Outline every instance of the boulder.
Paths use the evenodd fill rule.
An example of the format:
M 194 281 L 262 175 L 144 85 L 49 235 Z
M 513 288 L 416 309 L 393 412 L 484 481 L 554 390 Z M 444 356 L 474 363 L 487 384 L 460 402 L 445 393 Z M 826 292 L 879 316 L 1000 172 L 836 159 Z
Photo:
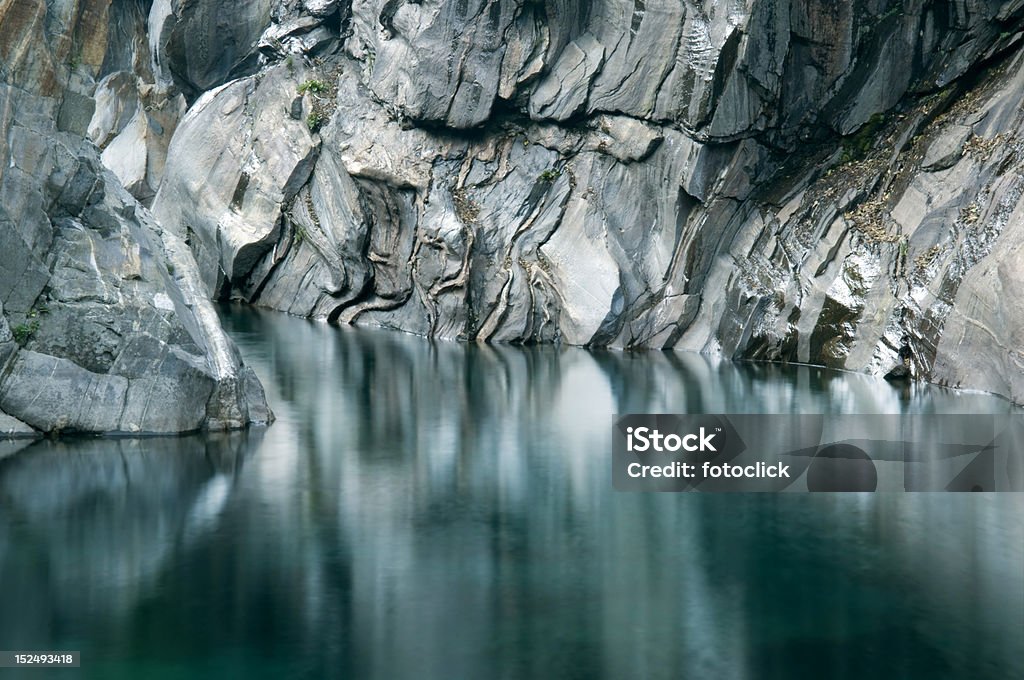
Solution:
M 103 66 L 120 69 L 122 56 L 104 53 L 120 44 L 113 36 L 124 28 L 122 8 L 108 13 L 109 3 L 93 3 L 72 20 L 68 3 L 27 3 L 0 8 L 0 34 L 19 36 L 14 42 L 4 39 L 5 63 L 14 66 L 0 84 L 0 318 L 0 428 L 5 434 L 64 431 L 100 433 L 176 433 L 199 429 L 236 428 L 272 419 L 259 386 L 220 326 L 217 314 L 200 285 L 196 261 L 185 245 L 160 227 L 100 159 L 98 148 L 83 138 L 88 131 L 110 152 L 141 121 L 153 125 L 134 101 L 147 99 L 130 77 L 103 78 Z M 124 167 L 126 176 L 149 181 L 152 159 Z M 94 114 L 92 77 L 106 83 L 103 106 Z

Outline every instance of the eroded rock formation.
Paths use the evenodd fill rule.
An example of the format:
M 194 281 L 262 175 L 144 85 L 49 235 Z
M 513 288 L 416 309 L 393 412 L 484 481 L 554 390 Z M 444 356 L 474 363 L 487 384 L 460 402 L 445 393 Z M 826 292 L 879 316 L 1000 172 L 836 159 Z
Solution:
M 214 0 L 139 2 L 117 22 L 152 59 L 121 60 L 103 76 L 87 132 L 123 183 L 152 208 L 160 227 L 194 252 L 205 293 L 330 321 L 379 325 L 426 335 L 489 342 L 558 342 L 594 346 L 672 348 L 720 353 L 734 358 L 814 363 L 883 375 L 896 363 L 903 336 L 909 337 L 916 377 L 1024 399 L 1024 309 L 1017 309 L 1024 282 L 1018 245 L 1024 224 L 1024 37 L 1024 0 L 889 1 L 757 0 L 710 2 L 691 0 L 420 0 L 218 2 Z

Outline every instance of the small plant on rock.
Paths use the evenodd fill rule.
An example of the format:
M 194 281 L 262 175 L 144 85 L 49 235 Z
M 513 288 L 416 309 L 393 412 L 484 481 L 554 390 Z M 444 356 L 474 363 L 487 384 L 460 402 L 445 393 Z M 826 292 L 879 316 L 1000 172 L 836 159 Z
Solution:
M 846 163 L 858 161 L 868 154 L 874 145 L 880 132 L 886 121 L 884 114 L 876 113 L 855 133 L 843 139 L 842 145 L 841 162 Z
M 308 92 L 315 94 L 323 93 L 327 91 L 328 87 L 327 83 L 321 80 L 313 79 L 309 79 L 300 84 L 298 88 L 299 94 L 304 94 Z
M 555 168 L 551 168 L 542 172 L 538 177 L 538 180 L 542 182 L 547 182 L 549 183 L 555 181 L 561 175 L 561 171 Z
M 33 337 L 40 327 L 38 319 L 34 319 L 29 322 L 17 325 L 11 329 L 14 340 L 20 345 L 23 346 Z

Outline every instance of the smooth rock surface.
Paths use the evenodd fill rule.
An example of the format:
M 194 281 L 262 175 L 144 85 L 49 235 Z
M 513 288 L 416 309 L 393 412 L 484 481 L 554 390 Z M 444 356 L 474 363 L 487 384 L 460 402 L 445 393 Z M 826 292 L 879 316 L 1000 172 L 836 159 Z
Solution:
M 1020 31 L 1024 7 L 1003 3 L 906 4 L 896 9 L 874 3 L 746 2 L 449 3 L 378 0 L 339 6 L 346 53 L 280 67 L 280 53 L 256 75 L 209 94 L 189 116 L 215 139 L 176 137 L 171 162 L 186 169 L 164 179 L 157 212 L 171 229 L 204 224 L 190 244 L 199 255 L 209 295 L 222 294 L 306 316 L 476 341 L 559 342 L 595 346 L 681 348 L 747 359 L 817 363 L 882 375 L 893 366 L 901 337 L 909 334 L 916 359 L 914 374 L 939 383 L 982 388 L 1024 400 L 1015 349 L 1023 318 L 989 290 L 1017 290 L 1012 244 L 1020 219 L 1021 133 Z M 245 149 L 268 135 L 266 124 L 251 115 L 217 114 L 209 97 L 230 110 L 230 91 L 265 92 L 258 108 L 291 113 L 298 88 L 310 78 L 327 84 L 330 101 L 304 96 L 302 117 L 317 108 L 320 149 L 306 173 L 305 138 L 292 122 L 273 121 L 287 143 L 285 170 L 261 159 L 248 180 L 282 184 L 296 167 L 308 181 L 295 191 L 274 191 L 266 208 L 237 221 L 224 216 L 245 153 L 211 173 L 207 147 Z M 288 34 L 291 25 L 314 26 L 321 14 L 291 3 L 278 3 L 268 31 Z M 198 187 L 209 180 L 215 204 L 205 203 Z
M 211 291 L 216 290 L 220 271 L 233 280 L 245 275 L 279 238 L 282 209 L 308 180 L 319 150 L 319 139 L 313 137 L 305 121 L 295 121 L 286 105 L 298 88 L 288 69 L 280 66 L 260 78 L 239 79 L 206 94 L 194 104 L 180 126 L 168 151 L 170 160 L 152 210 L 156 218 L 187 240 L 196 254 L 204 280 Z
M 33 438 L 38 437 L 39 433 L 30 426 L 25 423 L 0 411 L 0 439 L 10 439 Z

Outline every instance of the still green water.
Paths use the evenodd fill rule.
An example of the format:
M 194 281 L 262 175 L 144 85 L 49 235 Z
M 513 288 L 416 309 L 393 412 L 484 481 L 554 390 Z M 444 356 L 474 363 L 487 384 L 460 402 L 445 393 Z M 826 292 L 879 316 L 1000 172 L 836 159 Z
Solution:
M 21 449 L 2 443 L 0 463 L 0 649 L 81 650 L 79 670 L 0 670 L 0 678 L 497 678 L 812 678 L 1024 678 L 1024 501 L 1020 494 L 624 494 L 611 490 L 610 425 L 614 412 L 1005 413 L 1004 400 L 922 387 L 898 390 L 883 382 L 815 369 L 743 366 L 680 353 L 590 353 L 576 349 L 474 347 L 361 329 L 335 329 L 279 315 L 230 308 L 224 322 L 265 384 L 278 421 L 266 430 L 171 439 L 43 441 Z

